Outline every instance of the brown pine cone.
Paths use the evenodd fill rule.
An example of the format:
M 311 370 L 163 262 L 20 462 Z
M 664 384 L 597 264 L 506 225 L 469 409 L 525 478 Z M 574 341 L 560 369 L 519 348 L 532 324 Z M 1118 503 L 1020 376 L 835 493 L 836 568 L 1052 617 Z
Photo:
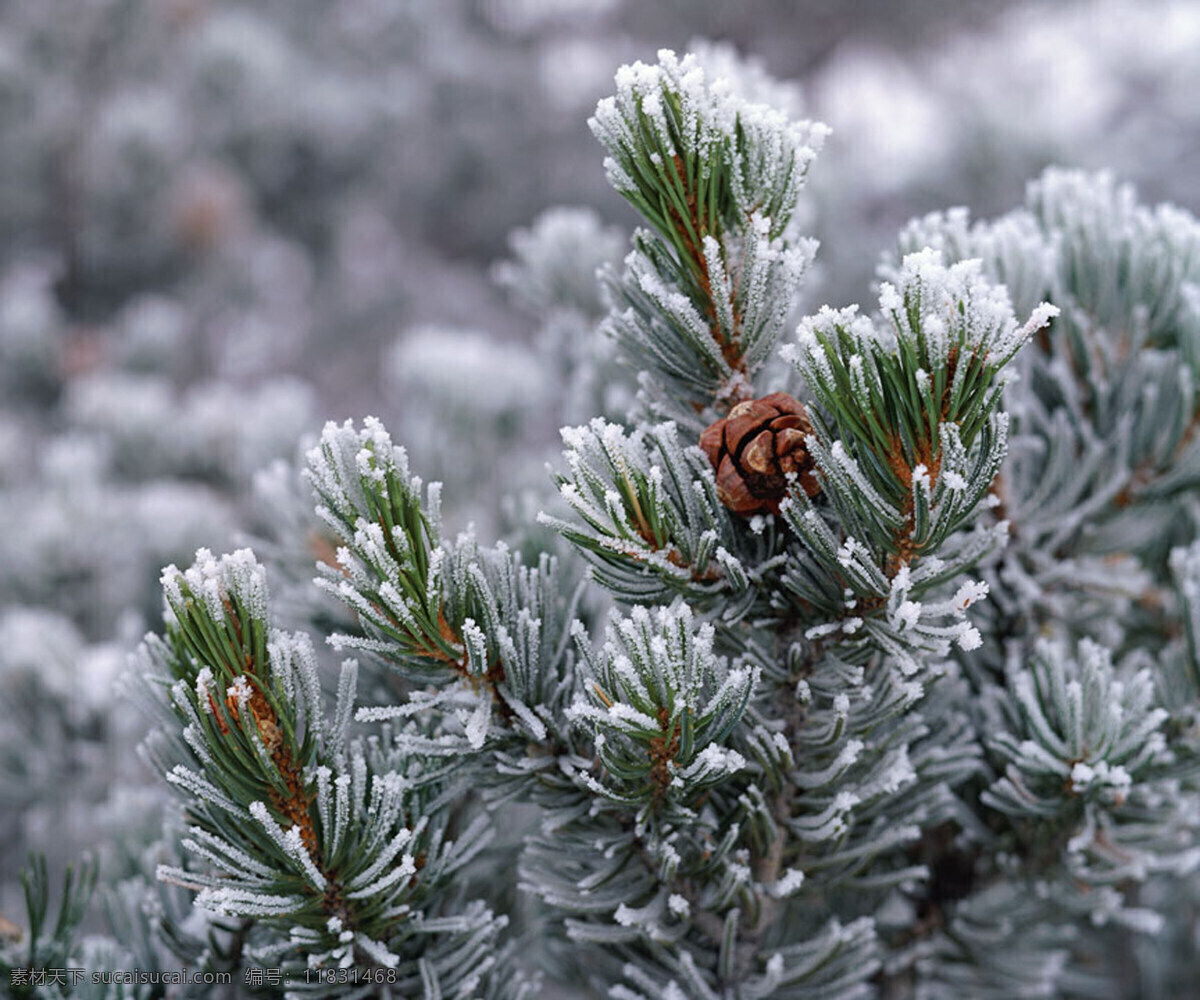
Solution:
M 761 399 L 742 402 L 732 408 L 727 417 L 712 424 L 701 435 L 700 444 L 715 468 L 718 495 L 721 501 L 734 512 L 746 517 L 761 513 L 779 513 L 780 502 L 788 493 L 786 474 L 795 472 L 806 494 L 810 497 L 821 491 L 814 464 L 806 449 L 804 437 L 812 431 L 804 406 L 784 392 L 775 392 Z

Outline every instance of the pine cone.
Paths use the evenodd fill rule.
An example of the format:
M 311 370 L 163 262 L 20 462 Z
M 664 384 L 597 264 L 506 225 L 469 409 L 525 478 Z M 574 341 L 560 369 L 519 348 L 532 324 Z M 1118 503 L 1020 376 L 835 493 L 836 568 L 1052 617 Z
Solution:
M 700 444 L 715 468 L 718 496 L 728 508 L 745 517 L 760 513 L 779 513 L 780 502 L 788 492 L 786 474 L 795 472 L 799 477 L 799 484 L 808 496 L 814 496 L 821 488 L 814 471 L 814 464 L 805 447 L 805 436 L 811 432 L 811 425 L 802 405 L 786 393 L 776 392 L 760 399 L 742 402 L 732 408 L 727 417 L 712 424 L 701 435 Z

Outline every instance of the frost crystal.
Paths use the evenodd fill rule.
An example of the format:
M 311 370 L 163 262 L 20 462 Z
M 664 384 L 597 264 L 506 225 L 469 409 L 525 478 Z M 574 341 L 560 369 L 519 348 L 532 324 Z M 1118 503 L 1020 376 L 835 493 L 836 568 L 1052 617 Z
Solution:
M 691 909 L 691 905 L 686 898 L 678 894 L 670 894 L 668 901 L 668 907 L 671 912 L 678 917 L 685 918 L 690 915 Z

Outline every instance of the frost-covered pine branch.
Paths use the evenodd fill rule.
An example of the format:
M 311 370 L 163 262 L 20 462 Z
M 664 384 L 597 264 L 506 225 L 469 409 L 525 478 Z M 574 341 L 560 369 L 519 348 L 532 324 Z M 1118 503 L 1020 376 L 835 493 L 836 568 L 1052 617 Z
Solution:
M 637 231 L 622 274 L 611 273 L 606 281 L 613 307 L 605 324 L 642 373 L 649 404 L 658 411 L 688 421 L 717 402 L 747 399 L 748 381 L 766 359 L 782 329 L 799 282 L 816 249 L 814 241 L 798 238 L 789 226 L 809 167 L 827 134 L 824 125 L 789 121 L 782 112 L 747 99 L 725 80 L 708 78 L 699 59 L 663 50 L 656 65 L 636 63 L 618 71 L 616 95 L 602 100 L 589 124 L 608 152 L 605 165 L 610 184 L 640 212 L 650 228 Z
M 185 865 L 159 867 L 159 879 L 198 891 L 196 906 L 214 913 L 247 919 L 268 930 L 249 950 L 260 962 L 297 971 L 318 967 L 375 967 L 401 993 L 436 984 L 449 995 L 470 994 L 493 962 L 487 953 L 504 922 L 479 905 L 464 905 L 458 913 L 446 915 L 439 893 L 487 842 L 486 824 L 479 823 L 448 839 L 442 771 L 421 756 L 347 737 L 354 710 L 357 663 L 343 663 L 332 716 L 326 717 L 315 655 L 307 635 L 275 631 L 270 625 L 265 570 L 247 549 L 219 558 L 201 549 L 192 568 L 164 570 L 165 634 L 149 638 L 139 654 L 149 682 L 159 688 L 162 721 L 145 748 L 146 756 L 186 800 Z M 458 949 L 477 960 L 468 964 L 446 958 Z
M 1004 398 L 1012 415 L 1011 452 L 993 489 L 994 516 L 1007 522 L 1009 544 L 983 567 L 991 591 L 978 619 L 983 646 L 968 667 L 975 717 L 994 774 L 979 795 L 993 830 L 979 842 L 992 882 L 1020 874 L 1032 887 L 1026 919 L 1043 937 L 1036 989 L 1048 994 L 1083 976 L 1093 990 L 1157 997 L 1187 969 L 1197 884 L 1194 709 L 1198 692 L 1192 647 L 1183 642 L 1195 601 L 1191 581 L 1195 535 L 1196 317 L 1193 294 L 1200 224 L 1172 206 L 1146 207 L 1109 176 L 1050 170 L 1029 186 L 1026 206 L 994 221 L 972 222 L 963 209 L 915 220 L 901 235 L 901 253 L 932 245 L 952 260 L 977 257 L 985 274 L 1004 281 L 1020 303 L 1049 299 L 1060 312 L 1020 355 Z M 1012 975 L 1002 971 L 1009 950 L 984 945 L 982 937 L 955 960 L 970 956 L 976 988 L 1003 992 Z M 943 980 L 949 996 L 963 981 L 960 974 Z M 881 270 L 892 277 L 898 257 L 890 257 Z
M 55 914 L 51 922 L 51 887 L 45 856 L 34 854 L 21 874 L 27 926 L 23 928 L 5 917 L 0 924 L 0 975 L 4 975 L 7 994 L 14 998 L 43 996 L 46 983 L 37 981 L 36 973 L 47 968 L 65 968 L 80 960 L 80 949 L 76 938 L 96 886 L 98 870 L 94 859 L 85 858 L 78 868 L 78 878 L 74 866 L 68 866 L 64 876 Z
M 568 983 L 593 996 L 858 1000 L 1169 995 L 1153 985 L 1178 982 L 1200 891 L 1199 559 L 1195 537 L 1196 221 L 1178 209 L 1146 209 L 1108 179 L 1051 171 L 1031 187 L 1027 207 L 991 224 L 953 212 L 913 222 L 882 266 L 877 310 L 823 307 L 785 335 L 815 243 L 799 234 L 798 195 L 827 130 L 757 102 L 772 90 L 713 51 L 623 67 L 592 120 L 612 184 L 644 217 L 622 271 L 605 271 L 603 301 L 578 288 L 579 272 L 547 251 L 597 227 L 578 218 L 546 220 L 518 239 L 502 280 L 546 317 L 573 308 L 576 334 L 598 328 L 641 375 L 636 406 L 564 429 L 557 507 L 538 519 L 571 547 L 561 560 L 533 532 L 511 545 L 443 532 L 440 485 L 425 486 L 379 419 L 327 425 L 305 462 L 322 533 L 315 585 L 345 608 L 327 644 L 363 659 L 324 669 L 308 636 L 273 626 L 263 567 L 248 549 L 164 571 L 165 628 L 138 657 L 159 721 L 144 752 L 185 802 L 179 857 L 158 872 L 213 916 L 241 920 L 247 958 L 292 969 L 353 965 L 395 973 L 393 996 L 501 997 Z M 357 704 L 358 671 L 388 672 L 377 703 Z M 1156 934 L 1170 946 L 1154 961 L 1140 936 Z M 597 621 L 595 591 L 612 600 L 607 621 Z
M 565 433 L 569 471 L 559 488 L 576 519 L 555 522 L 595 565 L 594 576 L 626 602 L 686 600 L 711 618 L 720 648 L 759 668 L 762 682 L 732 743 L 752 766 L 728 782 L 739 790 L 738 837 L 748 871 L 805 873 L 788 905 L 753 903 L 755 882 L 711 912 L 689 903 L 691 954 L 741 955 L 740 966 L 718 956 L 698 975 L 659 954 L 657 929 L 643 933 L 641 954 L 622 968 L 645 991 L 656 967 L 660 985 L 723 996 L 743 987 L 764 939 L 789 940 L 776 920 L 811 931 L 819 917 L 872 916 L 879 988 L 947 990 L 949 995 L 1025 995 L 1069 983 L 1085 953 L 1077 923 L 1152 929 L 1156 924 L 1111 887 L 1123 877 L 1193 870 L 1188 800 L 1172 803 L 1152 788 L 1157 779 L 1172 787 L 1190 772 L 1154 733 L 1164 720 L 1161 697 L 1138 672 L 1135 702 L 1122 709 L 1136 729 L 1115 756 L 1162 768 L 1139 772 L 1146 800 L 1163 803 L 1156 841 L 1141 858 L 1113 845 L 1109 862 L 1123 873 L 1089 901 L 1078 890 L 1079 853 L 1102 821 L 1073 807 L 1042 817 L 1044 829 L 1026 830 L 1038 811 L 1023 801 L 1018 822 L 1010 818 L 1028 739 L 1010 735 L 1021 710 L 1006 708 L 1002 685 L 974 694 L 980 708 L 964 711 L 957 702 L 980 684 L 996 640 L 990 608 L 972 622 L 974 605 L 986 605 L 999 549 L 1025 526 L 1003 503 L 1014 361 L 1069 333 L 1080 294 L 1105 294 L 1104 259 L 1126 260 L 1122 234 L 1108 257 L 1069 265 L 1081 289 L 1068 294 L 1038 276 L 1052 250 L 1021 245 L 1026 223 L 999 230 L 992 245 L 1008 256 L 964 262 L 939 240 L 914 236 L 882 287 L 878 316 L 827 308 L 802 322 L 795 342 L 784 347 L 811 397 L 801 402 L 754 385 L 752 365 L 732 396 L 729 375 L 702 383 L 693 374 L 730 343 L 702 276 L 721 273 L 712 260 L 679 276 L 688 247 L 667 208 L 645 214 L 667 249 L 634 253 L 625 280 L 648 294 L 636 310 L 615 297 L 612 328 L 635 362 L 650 372 L 681 370 L 643 379 L 645 401 L 677 424 L 624 429 L 598 424 Z M 678 107 L 708 107 L 696 93 L 701 71 L 664 55 L 660 66 L 619 75 L 617 98 L 601 105 L 602 141 L 621 151 L 613 108 L 625 108 L 625 125 L 668 115 L 676 103 L 650 96 L 648 113 L 633 96 L 672 86 Z M 1157 234 L 1157 257 L 1132 258 L 1138 284 L 1162 296 L 1186 294 L 1189 262 L 1185 217 L 1161 210 L 1119 232 Z M 1008 950 L 988 931 L 1021 879 L 1038 879 L 1040 899 L 1061 895 Z M 648 203 L 647 186 L 675 181 L 658 163 L 650 141 L 645 164 L 630 154 L 610 165 L 610 180 L 636 204 Z M 1131 773 L 1090 743 L 1066 769 L 1082 784 L 1116 780 L 1123 809 Z M 717 418 L 701 434 L 690 484 L 664 444 L 698 423 L 688 410 Z M 1156 317 L 1161 330 L 1187 313 L 1158 299 L 1144 311 L 1104 299 L 1093 308 L 1103 316 Z M 1040 651 L 1029 642 L 1009 648 L 1008 685 L 1037 674 Z M 1086 703 L 1096 734 L 1112 728 L 1101 718 L 1127 681 Z M 1019 314 L 997 279 L 1018 278 Z M 1057 835 L 1075 847 L 1045 856 L 1040 846 Z M 646 270 L 675 275 L 669 297 Z M 1182 424 L 1146 414 L 1160 434 Z M 1002 804 L 1013 832 L 995 835 Z M 1112 211 L 1089 217 L 1098 237 Z M 984 581 L 963 575 L 987 559 Z M 1146 340 L 1123 343 L 1127 353 L 1151 349 Z M 558 906 L 578 907 L 556 884 Z M 1105 654 L 1084 645 L 1089 664 Z M 1113 399 L 1114 417 L 1132 408 Z M 637 898 L 654 898 L 649 881 Z

